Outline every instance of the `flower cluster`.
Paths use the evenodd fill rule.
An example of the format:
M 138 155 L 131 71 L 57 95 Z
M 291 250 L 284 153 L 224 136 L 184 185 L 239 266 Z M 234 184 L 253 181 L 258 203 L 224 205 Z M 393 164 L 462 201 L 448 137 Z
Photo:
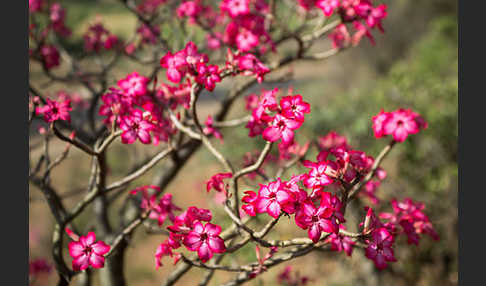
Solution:
M 373 117 L 373 126 L 374 134 L 376 138 L 380 138 L 387 135 L 392 135 L 394 140 L 398 142 L 403 142 L 410 134 L 414 134 L 418 133 L 422 129 L 426 129 L 428 125 L 426 121 L 418 114 L 409 109 L 399 109 L 392 112 L 385 112 L 381 109 L 380 113 Z
M 257 195 L 254 191 L 246 191 L 242 201 L 245 204 L 241 207 L 248 215 L 254 216 L 258 213 L 267 213 L 274 218 L 278 218 L 283 211 L 287 214 L 295 214 L 295 223 L 303 229 L 307 229 L 309 238 L 315 242 L 319 241 L 322 232 L 339 233 L 339 224 L 345 221 L 341 211 L 341 203 L 338 197 L 328 192 L 321 191 L 319 196 L 312 197 L 303 189 L 299 187 L 299 182 L 308 176 L 305 174 L 297 176 L 293 176 L 291 180 L 283 182 L 280 178 L 266 185 L 260 184 L 260 188 Z
M 166 228 L 170 231 L 169 238 L 160 244 L 157 249 L 155 255 L 156 269 L 163 265 L 161 261 L 164 256 L 169 256 L 174 258 L 174 263 L 177 263 L 181 257 L 181 253 L 176 253 L 172 250 L 179 248 L 183 245 L 190 251 L 197 251 L 199 257 L 202 262 L 206 262 L 213 257 L 214 253 L 222 253 L 226 251 L 224 240 L 220 237 L 221 227 L 211 223 L 212 215 L 211 211 L 206 209 L 201 209 L 193 206 L 174 218 L 173 224 Z
M 49 9 L 50 11 L 49 18 L 50 22 L 50 26 L 57 34 L 61 36 L 66 37 L 70 36 L 72 32 L 69 28 L 65 26 L 65 20 L 66 10 L 58 3 L 52 3 Z
M 228 48 L 226 58 L 226 69 L 230 71 L 234 75 L 240 73 L 246 76 L 255 75 L 258 82 L 260 83 L 264 80 L 264 76 L 271 70 L 263 64 L 255 55 L 249 53 L 245 54 L 240 53 L 239 51 L 235 53 L 232 52 L 230 48 L 229 50 Z
M 438 235 L 434 229 L 427 215 L 423 212 L 425 205 L 419 202 L 415 202 L 409 198 L 405 198 L 401 203 L 395 199 L 391 200 L 391 203 L 394 213 L 380 213 L 379 217 L 388 221 L 389 228 L 393 230 L 395 234 L 398 233 L 402 233 L 406 235 L 408 239 L 408 243 L 418 245 L 420 238 L 419 234 L 427 234 L 435 240 L 439 239 Z M 400 226 L 401 232 L 396 228 Z
M 196 0 L 194 1 L 184 1 L 178 6 L 176 12 L 179 18 L 188 18 L 190 24 L 197 24 L 209 31 L 206 35 L 208 48 L 217 49 L 221 47 L 223 43 L 242 52 L 252 52 L 256 51 L 263 53 L 275 48 L 266 24 L 266 15 L 269 11 L 269 7 L 265 0 L 222 0 L 219 5 L 219 11 L 215 11 L 211 5 L 204 5 L 202 0 Z M 219 31 L 217 27 L 224 27 Z
M 60 3 L 41 0 L 29 0 L 29 8 L 30 18 L 38 20 L 29 25 L 29 37 L 34 41 L 29 41 L 29 48 L 31 42 L 35 43 L 36 47 L 32 49 L 29 49 L 29 56 L 41 62 L 45 71 L 60 66 L 60 54 L 58 48 L 50 42 L 52 37 L 49 36 L 53 33 L 61 37 L 67 37 L 72 34 L 71 30 L 65 25 L 66 9 L 61 6 Z M 46 17 L 46 19 L 38 19 L 38 17 Z
M 269 48 L 274 49 L 274 45 L 270 35 L 265 26 L 265 16 L 269 11 L 269 6 L 265 1 L 237 0 L 222 0 L 220 4 L 220 10 L 225 17 L 219 21 L 221 21 L 226 24 L 221 40 L 226 44 L 235 47 L 242 52 L 254 51 L 257 47 L 260 53 L 265 53 Z
M 89 26 L 87 32 L 83 35 L 84 43 L 84 47 L 85 51 L 89 52 L 93 51 L 99 53 L 103 47 L 106 50 L 111 50 L 117 45 L 119 41 L 117 36 L 112 34 L 111 32 L 106 29 L 100 21 L 97 21 Z
M 394 255 L 393 246 L 397 236 L 404 233 L 408 239 L 408 243 L 418 245 L 420 237 L 419 234 L 425 233 L 431 236 L 435 240 L 439 240 L 438 236 L 428 218 L 423 212 L 424 206 L 422 203 L 413 202 L 411 199 L 407 198 L 400 202 L 395 199 L 391 201 L 394 213 L 381 212 L 377 218 L 372 209 L 367 207 L 365 209 L 367 212 L 364 222 L 360 223 L 363 228 L 363 233 L 368 237 L 364 240 L 368 245 L 365 251 L 366 257 L 374 261 L 377 268 L 382 269 L 387 268 L 387 262 L 393 262 L 397 261 Z M 387 222 L 383 222 L 379 219 L 387 220 Z
M 369 207 L 365 207 L 366 214 L 365 221 L 360 224 L 363 228 L 363 233 L 367 235 L 367 239 L 364 240 L 368 247 L 365 250 L 365 256 L 369 259 L 373 261 L 378 269 L 383 269 L 387 267 L 387 262 L 395 262 L 397 261 L 394 255 L 393 245 L 395 241 L 395 238 L 391 229 L 390 228 L 391 224 L 387 226 L 382 223 L 376 216 L 373 210 Z
M 172 194 L 169 193 L 165 194 L 159 199 L 158 198 L 161 193 L 160 187 L 151 185 L 146 186 L 139 187 L 129 192 L 130 194 L 135 195 L 142 192 L 142 198 L 140 208 L 149 213 L 149 218 L 157 220 L 158 225 L 162 226 L 168 217 L 174 223 L 175 217 L 174 211 L 182 210 L 172 202 Z M 151 194 L 149 191 L 151 188 L 153 191 Z
M 160 59 L 160 64 L 163 68 L 167 69 L 166 74 L 168 80 L 174 83 L 178 83 L 187 75 L 194 76 L 194 77 L 198 75 L 199 67 L 205 66 L 209 59 L 207 55 L 198 53 L 198 49 L 196 45 L 192 42 L 188 42 L 185 47 L 185 48 L 173 54 L 170 51 Z
M 156 101 L 153 97 L 149 96 L 149 91 L 147 86 L 149 79 L 140 75 L 135 71 L 117 82 L 118 88 L 112 88 L 101 97 L 103 103 L 100 107 L 99 114 L 106 117 L 104 122 L 110 126 L 116 118 L 117 123 L 122 131 L 122 143 L 127 144 L 133 144 L 137 139 L 144 144 L 149 144 L 153 142 L 156 146 L 161 141 L 166 142 L 171 134 L 175 134 L 175 129 L 172 125 L 170 120 L 166 118 L 163 112 L 164 105 L 163 102 Z M 155 97 L 163 101 L 163 90 L 156 92 Z
M 371 29 L 377 28 L 381 33 L 385 32 L 382 26 L 382 22 L 387 16 L 387 7 L 384 3 L 377 6 L 373 5 L 372 0 L 299 0 L 298 2 L 300 6 L 306 10 L 309 10 L 314 7 L 322 10 L 325 17 L 330 17 L 334 14 L 338 14 L 342 23 L 337 26 L 329 36 L 333 43 L 334 48 L 340 48 L 345 47 L 351 44 L 355 46 L 359 43 L 362 37 L 365 36 L 369 38 L 372 44 L 374 44 L 374 38 L 371 33 Z M 356 32 L 351 36 L 348 30 L 347 23 L 351 23 Z
M 94 268 L 104 268 L 105 256 L 110 250 L 110 246 L 103 241 L 96 241 L 96 236 L 94 232 L 90 232 L 85 236 L 78 236 L 71 231 L 70 229 L 66 228 L 66 232 L 74 240 L 69 243 L 68 247 L 70 256 L 73 258 L 72 267 L 74 271 L 81 271 L 86 269 L 90 266 Z
M 249 135 L 251 137 L 261 134 L 265 141 L 274 142 L 280 139 L 283 146 L 288 146 L 294 143 L 294 130 L 298 129 L 304 121 L 304 114 L 310 112 L 310 105 L 304 101 L 301 95 L 290 95 L 283 97 L 277 104 L 277 97 L 278 89 L 276 88 L 270 91 L 263 90 L 259 98 L 257 103 L 252 106 L 248 104 L 246 106 L 252 108 L 252 116 L 246 127 L 250 130 Z M 275 112 L 272 116 L 270 112 Z

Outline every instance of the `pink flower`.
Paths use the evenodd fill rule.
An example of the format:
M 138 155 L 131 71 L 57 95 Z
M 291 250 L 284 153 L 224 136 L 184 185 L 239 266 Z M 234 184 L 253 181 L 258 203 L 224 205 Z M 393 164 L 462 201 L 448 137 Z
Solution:
M 310 104 L 302 100 L 302 95 L 298 94 L 294 96 L 287 96 L 283 97 L 280 101 L 280 106 L 282 110 L 282 115 L 288 118 L 293 118 L 299 121 L 304 122 L 304 113 L 310 113 Z
M 381 22 L 387 15 L 387 5 L 383 4 L 379 5 L 379 6 L 372 8 L 366 20 L 367 25 L 371 28 L 375 27 L 376 25 L 379 29 L 379 30 L 383 32 L 383 30 Z
M 209 260 L 213 255 L 213 253 L 224 253 L 226 249 L 223 239 L 219 235 L 221 232 L 221 227 L 217 225 L 211 223 L 207 223 L 203 226 L 201 222 L 197 221 L 194 225 L 193 230 L 188 233 L 184 238 L 183 242 L 187 249 L 193 251 L 197 251 L 200 259 L 203 263 Z
M 387 135 L 393 135 L 394 140 L 398 142 L 402 142 L 406 139 L 409 134 L 414 134 L 418 132 L 419 128 L 414 118 L 410 112 L 403 109 L 399 109 L 399 110 L 392 112 L 390 117 L 383 123 L 383 133 Z
M 333 48 L 338 49 L 345 47 L 350 43 L 351 39 L 351 37 L 349 33 L 345 24 L 339 24 L 328 36 L 332 41 Z
M 238 59 L 238 67 L 241 71 L 242 70 L 244 75 L 248 75 L 255 74 L 257 77 L 258 82 L 261 83 L 263 80 L 266 73 L 270 72 L 270 69 L 268 68 L 255 57 L 254 55 L 250 54 L 244 54 L 246 55 L 239 56 Z
M 297 213 L 295 217 L 295 221 L 297 225 L 303 229 L 307 229 L 309 238 L 315 243 L 319 241 L 322 232 L 335 232 L 335 228 L 331 219 L 332 214 L 335 210 L 332 208 L 323 201 L 322 200 L 320 205 L 317 209 L 312 202 L 309 201 L 302 204 L 302 206 Z
M 213 189 L 218 192 L 221 192 L 226 193 L 228 187 L 223 181 L 223 179 L 232 177 L 232 173 L 217 173 L 217 174 L 211 177 L 211 179 L 206 182 L 207 188 L 206 188 L 208 193 L 211 189 Z
M 44 6 L 45 2 L 44 0 L 29 0 L 29 12 L 32 13 L 42 10 L 43 6 Z
M 256 204 L 257 213 L 261 213 L 266 212 L 272 217 L 276 218 L 280 215 L 281 209 L 281 204 L 286 203 L 290 198 L 288 192 L 284 189 L 280 178 L 278 178 L 277 181 L 272 182 L 267 185 L 260 184 L 260 187 L 258 197 L 258 201 Z
M 330 17 L 333 13 L 339 6 L 340 5 L 339 0 L 319 0 L 316 2 L 316 6 L 321 9 L 326 17 Z
M 239 51 L 243 52 L 247 52 L 251 50 L 259 44 L 259 40 L 257 36 L 250 31 L 245 29 L 243 29 L 236 37 L 236 43 Z
M 245 196 L 242 197 L 242 202 L 247 204 L 242 205 L 242 208 L 244 212 L 250 216 L 255 216 L 257 211 L 258 196 L 255 192 L 251 191 L 246 191 L 244 192 Z
M 391 202 L 395 214 L 385 213 L 380 213 L 379 217 L 389 220 L 391 224 L 400 225 L 408 238 L 408 243 L 417 245 L 419 244 L 420 234 L 427 234 L 435 240 L 439 239 L 438 235 L 431 224 L 427 215 L 423 211 L 426 206 L 422 203 L 412 201 L 409 197 L 400 202 L 394 199 Z
M 86 32 L 83 36 L 84 42 L 84 47 L 87 52 L 93 51 L 99 53 L 102 48 L 108 50 L 114 47 L 118 42 L 117 36 L 111 34 L 103 25 L 98 19 L 96 22 L 89 26 L 88 30 Z
M 215 34 L 206 34 L 206 39 L 207 47 L 212 50 L 219 50 L 221 47 L 221 33 L 217 32 L 213 33 Z
M 161 199 L 160 197 L 159 203 L 155 205 L 153 211 L 149 214 L 149 218 L 156 219 L 157 219 L 158 223 L 159 226 L 164 225 L 163 224 L 167 217 L 172 221 L 176 220 L 175 219 L 174 211 L 178 211 L 181 210 L 181 209 L 172 203 L 172 194 L 168 193 L 164 194 Z
M 249 6 L 250 2 L 249 0 L 223 0 L 221 3 L 220 7 L 221 11 L 227 11 L 229 15 L 233 18 L 239 15 L 244 15 L 249 14 L 250 10 Z
M 180 4 L 176 11 L 178 17 L 181 18 L 185 17 L 196 18 L 201 11 L 202 9 L 200 2 L 202 2 L 200 0 L 196 0 L 194 1 L 187 1 Z
M 383 127 L 383 123 L 390 117 L 390 113 L 388 112 L 384 112 L 383 109 L 378 114 L 372 117 L 372 121 L 373 123 L 372 127 L 376 138 L 379 138 L 385 135 L 384 132 Z
M 375 41 L 374 38 L 370 32 L 370 30 L 364 25 L 357 21 L 354 21 L 353 23 L 353 27 L 358 31 L 353 34 L 351 42 L 352 42 L 353 46 L 357 46 L 361 40 L 363 36 L 366 36 L 370 41 L 372 45 L 375 45 Z
M 120 116 L 125 114 L 131 109 L 131 104 L 124 98 L 124 94 L 118 89 L 114 88 L 110 88 L 109 91 L 101 96 L 101 99 L 103 103 L 100 107 L 98 114 L 104 116 L 108 116 L 104 120 L 105 124 L 111 125 L 116 116 L 118 116 L 117 123 L 121 122 L 121 118 Z
M 347 255 L 350 256 L 352 255 L 353 247 L 355 243 L 351 238 L 338 234 L 333 233 L 327 238 L 329 239 L 325 240 L 331 244 L 331 250 L 337 251 L 339 252 L 344 250 Z
M 144 119 L 142 111 L 138 109 L 134 109 L 129 116 L 123 116 L 123 117 L 120 123 L 120 127 L 123 131 L 121 135 L 122 143 L 126 144 L 130 144 L 134 143 L 137 138 L 144 144 L 151 144 L 151 137 L 149 132 L 154 129 L 154 125 L 150 122 Z
M 150 26 L 144 23 L 137 29 L 137 33 L 140 35 L 142 43 L 147 44 L 154 44 L 157 42 L 158 38 L 160 35 L 160 28 L 157 26 Z
M 128 74 L 125 78 L 121 79 L 117 82 L 118 85 L 122 90 L 126 96 L 133 97 L 141 96 L 146 94 L 147 92 L 147 84 L 149 81 L 149 79 L 143 76 L 141 76 L 135 71 L 130 74 Z
M 60 62 L 60 55 L 56 47 L 52 45 L 43 45 L 40 49 L 41 62 L 42 61 L 44 67 L 48 70 L 55 67 L 59 66 Z
M 44 116 L 44 120 L 48 123 L 53 122 L 57 120 L 64 120 L 70 122 L 70 116 L 69 112 L 72 110 L 70 100 L 66 100 L 59 102 L 46 98 L 46 103 L 44 106 L 36 108 L 36 115 L 43 114 Z
M 162 67 L 167 69 L 166 74 L 168 80 L 175 83 L 179 83 L 185 74 L 184 70 L 186 66 L 185 56 L 182 52 L 178 52 L 174 55 L 169 51 L 165 56 L 161 58 L 160 63 Z
M 284 144 L 289 144 L 293 142 L 294 135 L 293 130 L 298 129 L 303 123 L 293 119 L 290 119 L 280 114 L 276 114 L 274 118 L 270 123 L 268 127 L 264 130 L 262 135 L 265 140 L 272 142 L 274 142 L 281 138 Z
M 216 83 L 221 81 L 221 79 L 219 75 L 219 69 L 217 65 L 207 65 L 204 63 L 198 63 L 197 66 L 197 75 L 196 80 L 199 84 L 203 84 L 208 91 L 213 91 L 215 87 Z
M 304 167 L 312 169 L 305 175 L 303 181 L 304 185 L 308 188 L 315 189 L 320 189 L 325 186 L 332 184 L 333 180 L 331 176 L 335 174 L 335 170 L 332 167 L 330 161 L 323 161 L 315 163 L 308 161 L 303 162 Z
M 94 232 L 90 232 L 85 236 L 80 236 L 78 241 L 71 241 L 68 246 L 70 256 L 73 258 L 72 265 L 74 271 L 80 271 L 87 269 L 90 265 L 94 268 L 103 268 L 105 259 L 104 255 L 109 252 L 110 248 L 105 242 L 101 241 L 96 242 L 96 237 Z
M 209 135 L 213 135 L 217 138 L 221 140 L 222 143 L 223 141 L 223 137 L 220 131 L 214 127 L 213 126 L 213 120 L 212 116 L 208 116 L 208 117 L 205 123 L 205 127 L 203 129 L 204 134 Z
M 394 238 L 386 228 L 380 228 L 372 232 L 371 239 L 365 251 L 365 256 L 369 259 L 373 260 L 375 264 L 378 269 L 383 269 L 387 267 L 387 262 L 393 262 L 397 261 L 394 255 L 393 248 Z
M 379 114 L 373 117 L 373 128 L 376 139 L 386 135 L 392 135 L 395 141 L 399 142 L 403 142 L 408 136 L 408 135 L 418 133 L 422 129 L 427 128 L 427 124 L 425 120 L 418 114 L 409 109 L 408 110 L 402 109 L 397 110 L 392 112 L 384 112 L 382 109 Z
M 71 30 L 65 26 L 64 22 L 65 20 L 65 9 L 58 3 L 53 3 L 50 7 L 50 12 L 49 19 L 50 19 L 53 30 L 60 35 L 66 37 L 70 35 L 71 35 Z
M 161 268 L 159 267 L 163 266 L 162 262 L 162 258 L 165 256 L 169 256 L 174 258 L 174 264 L 176 264 L 181 257 L 181 253 L 175 253 L 172 251 L 172 247 L 168 241 L 169 240 L 166 240 L 158 246 L 156 250 L 155 255 L 156 269 Z

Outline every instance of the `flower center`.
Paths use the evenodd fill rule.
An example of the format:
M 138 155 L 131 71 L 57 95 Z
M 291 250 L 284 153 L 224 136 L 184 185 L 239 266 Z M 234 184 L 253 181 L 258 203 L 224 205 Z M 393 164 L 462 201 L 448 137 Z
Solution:
M 203 241 L 207 240 L 208 236 L 206 233 L 202 233 L 200 236 L 200 239 Z
M 89 246 L 87 246 L 83 251 L 85 255 L 89 256 L 91 254 L 92 250 L 93 249 Z

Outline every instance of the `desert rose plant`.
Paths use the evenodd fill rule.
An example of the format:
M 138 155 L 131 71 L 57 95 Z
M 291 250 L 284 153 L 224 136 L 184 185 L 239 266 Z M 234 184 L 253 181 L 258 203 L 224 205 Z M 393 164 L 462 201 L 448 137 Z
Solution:
M 404 235 L 409 243 L 417 245 L 424 234 L 439 239 L 421 203 L 409 198 L 380 201 L 375 192 L 388 174 L 380 165 L 394 147 L 427 128 L 427 121 L 411 109 L 383 110 L 377 107 L 376 116 L 369 118 L 370 135 L 384 142 L 382 152 L 373 156 L 348 144 L 348 140 L 337 131 L 316 135 L 307 142 L 298 143 L 299 132 L 314 108 L 298 90 L 274 88 L 248 94 L 249 89 L 262 83 L 275 84 L 285 81 L 289 73 L 274 73 L 298 61 L 321 61 L 355 46 L 367 38 L 373 45 L 376 32 L 384 33 L 383 21 L 387 16 L 387 6 L 371 0 L 258 0 L 178 1 L 166 0 L 120 1 L 138 21 L 133 36 L 125 40 L 108 30 L 101 18 L 90 24 L 83 35 L 82 52 L 73 53 L 65 46 L 72 34 L 64 21 L 70 14 L 59 2 L 30 0 L 29 53 L 32 64 L 39 64 L 51 82 L 78 83 L 90 96 L 85 97 L 60 91 L 55 97 L 44 94 L 29 81 L 29 127 L 38 122 L 40 136 L 44 137 L 44 151 L 37 162 L 31 162 L 28 181 L 41 190 L 55 220 L 55 228 L 52 234 L 52 267 L 43 259 L 31 260 L 30 273 L 33 282 L 37 273 L 55 270 L 59 275 L 59 285 L 68 285 L 76 275 L 92 276 L 93 271 L 100 271 L 102 285 L 126 285 L 123 258 L 135 229 L 149 227 L 160 235 L 160 244 L 153 252 L 154 271 L 168 263 L 176 263 L 176 269 L 161 281 L 162 285 L 173 285 L 192 268 L 202 268 L 205 272 L 198 285 L 207 285 L 218 272 L 235 273 L 224 285 L 239 285 L 264 274 L 269 268 L 317 250 L 341 252 L 345 255 L 364 255 L 381 270 L 400 259 L 393 252 L 398 237 Z M 179 175 L 191 178 L 191 174 L 178 174 L 198 149 L 206 150 L 220 165 L 220 172 L 213 174 L 201 188 L 220 196 L 222 203 L 218 206 L 232 223 L 224 230 L 212 210 L 193 206 L 183 210 L 171 200 L 185 191 L 165 193 L 167 186 Z M 73 208 L 67 208 L 50 173 L 68 159 L 71 148 L 77 148 L 92 159 L 91 171 L 86 183 L 87 192 Z M 159 152 L 135 164 L 133 170 L 120 179 L 112 180 L 106 154 L 113 142 L 118 140 L 128 148 L 135 144 L 156 145 Z M 249 150 L 244 158 L 235 158 L 219 150 L 225 135 L 235 128 L 247 128 L 248 139 L 266 142 L 261 150 Z M 218 110 L 206 118 L 198 116 L 198 102 L 227 80 L 233 84 L 228 92 L 214 103 Z M 107 219 L 107 210 L 113 202 L 111 195 L 123 193 L 136 204 L 120 211 L 120 225 L 116 226 Z M 307 236 L 270 240 L 266 238 L 278 223 L 291 224 L 307 232 Z M 222 263 L 224 256 L 238 256 L 238 250 L 249 244 L 254 244 L 256 256 L 253 262 L 238 265 Z M 313 279 L 295 273 L 288 267 L 275 279 L 283 285 L 304 285 Z M 347 225 L 346 213 L 351 201 L 365 199 L 371 204 L 357 211 L 361 216 L 361 224 Z M 133 70 L 123 71 L 124 76 L 114 78 L 113 73 L 123 58 L 151 67 L 150 73 Z M 156 173 L 152 185 L 137 185 L 133 183 L 164 160 L 171 162 L 171 166 Z M 52 136 L 64 141 L 66 146 L 60 157 L 50 158 L 48 145 Z M 76 225 L 81 214 L 90 216 L 98 222 L 92 230 L 83 232 Z M 247 115 L 240 118 L 227 118 L 236 102 L 242 102 Z M 327 37 L 331 43 L 328 51 L 310 52 L 316 41 Z M 241 179 L 253 180 L 258 187 L 251 189 L 241 189 Z M 287 174 L 292 167 L 299 165 L 306 171 Z M 289 42 L 296 42 L 296 49 L 291 51 L 282 47 Z M 84 61 L 95 61 L 97 65 L 85 65 Z M 89 286 L 93 280 L 88 278 L 84 282 Z M 296 19 L 292 24 L 282 19 Z M 316 157 L 309 155 L 311 150 L 317 153 Z M 389 212 L 376 212 L 387 207 Z

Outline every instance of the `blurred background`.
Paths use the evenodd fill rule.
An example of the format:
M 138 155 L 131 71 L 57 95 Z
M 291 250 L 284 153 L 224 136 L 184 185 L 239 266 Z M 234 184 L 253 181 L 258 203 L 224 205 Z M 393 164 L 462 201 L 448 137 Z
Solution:
M 389 174 L 376 194 L 382 200 L 410 197 L 426 204 L 425 210 L 440 237 L 438 242 L 424 236 L 419 246 L 407 245 L 405 240 L 400 240 L 395 247 L 397 261 L 383 271 L 377 271 L 361 250 L 357 248 L 350 259 L 342 253 L 314 253 L 276 266 L 247 285 L 278 285 L 276 277 L 286 266 L 291 265 L 293 270 L 311 279 L 308 285 L 457 285 L 458 269 L 457 201 L 458 191 L 457 146 L 458 124 L 458 56 L 457 1 L 441 0 L 386 0 L 389 14 L 384 23 L 385 35 L 375 34 L 376 46 L 363 39 L 360 45 L 322 62 L 300 62 L 292 65 L 294 79 L 278 85 L 285 93 L 289 86 L 311 103 L 312 111 L 295 137 L 301 143 L 334 130 L 346 136 L 350 145 L 375 157 L 387 141 L 374 138 L 371 127 L 371 117 L 383 109 L 390 111 L 401 107 L 410 108 L 422 115 L 428 122 L 428 129 L 411 137 L 396 147 L 382 165 Z M 134 30 L 136 19 L 118 1 L 102 0 L 60 1 L 67 10 L 66 25 L 73 30 L 73 35 L 66 43 L 74 52 L 79 44 L 82 48 L 82 35 L 95 18 L 100 16 L 106 27 L 122 38 Z M 221 171 L 220 166 L 205 149 L 200 149 L 165 191 L 173 194 L 175 203 L 180 206 L 210 207 L 215 213 L 215 221 L 225 226 L 230 224 L 222 216 L 222 211 L 212 193 L 206 194 L 205 183 L 214 173 Z M 125 270 L 129 286 L 158 285 L 173 268 L 169 260 L 164 260 L 164 267 L 156 271 L 153 256 L 157 247 L 166 237 L 146 233 L 143 229 L 138 229 L 126 254 Z M 35 186 L 30 186 L 29 229 L 30 259 L 44 257 L 51 263 L 51 236 L 54 221 L 40 192 Z M 52 180 L 64 194 L 66 206 L 71 206 L 83 196 L 84 192 L 72 192 L 85 187 L 89 176 L 90 159 L 73 148 L 68 159 L 52 172 Z M 234 130 L 223 130 L 224 144 L 214 140 L 216 147 L 239 163 L 246 152 L 262 148 L 263 139 L 248 139 L 247 129 L 242 126 Z M 127 161 L 155 153 L 156 147 L 137 144 L 128 149 L 117 141 L 107 154 L 113 181 L 127 173 Z M 61 90 L 83 94 L 82 89 L 75 85 L 50 84 L 37 63 L 30 62 L 30 81 L 42 91 L 52 95 Z M 305 236 L 305 232 L 283 219 L 269 238 L 284 239 L 297 236 Z M 214 100 L 225 91 L 226 85 L 221 85 L 201 103 L 201 119 L 215 110 Z M 111 80 L 114 85 L 119 77 L 136 70 L 143 75 L 144 67 L 131 61 L 121 62 Z M 255 261 L 254 245 L 250 244 L 238 252 L 238 261 Z M 198 269 L 194 269 L 176 285 L 194 285 L 203 272 Z M 155 169 L 135 182 L 132 187 L 151 183 L 154 173 L 163 170 L 165 164 L 159 164 Z M 59 278 L 52 272 L 38 278 L 33 285 L 53 285 Z M 88 209 L 76 222 L 80 229 L 88 229 L 92 223 Z M 124 193 L 110 210 L 110 219 L 117 222 Z M 65 144 L 52 139 L 51 153 L 53 157 L 61 153 Z M 210 285 L 217 285 L 233 277 L 225 273 L 218 273 Z M 43 141 L 33 126 L 30 138 L 31 147 Z M 244 109 L 234 106 L 228 118 L 235 118 L 244 114 Z M 263 84 L 255 87 L 246 94 L 275 87 Z M 316 49 L 323 50 L 330 45 L 328 39 L 316 44 Z M 360 221 L 362 212 L 350 213 L 351 220 Z M 41 151 L 34 148 L 31 155 L 34 163 Z M 256 188 L 258 181 L 247 181 L 247 189 Z M 305 170 L 298 167 L 286 173 L 288 177 L 294 172 Z M 315 154 L 311 153 L 307 158 L 314 159 Z M 350 208 L 362 208 L 360 204 Z M 245 104 L 240 99 L 239 107 Z

